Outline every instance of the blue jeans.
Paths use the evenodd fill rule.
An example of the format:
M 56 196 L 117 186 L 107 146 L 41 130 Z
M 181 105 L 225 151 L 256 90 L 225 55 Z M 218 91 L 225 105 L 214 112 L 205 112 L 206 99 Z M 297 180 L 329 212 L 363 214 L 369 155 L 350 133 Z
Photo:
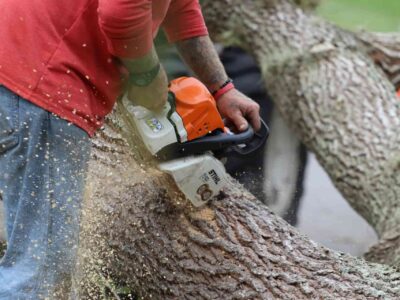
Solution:
M 63 299 L 62 293 L 67 293 L 71 284 L 71 275 L 74 269 L 78 244 L 80 209 L 82 199 L 86 169 L 90 151 L 90 139 L 83 130 L 23 99 L 4 87 L 0 85 L 0 191 L 4 204 L 7 238 L 7 250 L 0 263 L 0 299 Z

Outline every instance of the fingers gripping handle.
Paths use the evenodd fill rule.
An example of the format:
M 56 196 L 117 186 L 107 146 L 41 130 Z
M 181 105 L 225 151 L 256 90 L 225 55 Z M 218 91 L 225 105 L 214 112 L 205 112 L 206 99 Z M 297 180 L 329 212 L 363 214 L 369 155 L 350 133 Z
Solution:
M 245 156 L 252 155 L 256 152 L 263 148 L 269 135 L 269 129 L 265 122 L 261 119 L 261 127 L 259 131 L 255 132 L 254 133 L 251 139 L 247 140 L 245 143 L 233 146 L 231 149 L 232 153 L 231 152 L 232 155 L 241 156 Z M 248 127 L 251 128 L 251 126 Z

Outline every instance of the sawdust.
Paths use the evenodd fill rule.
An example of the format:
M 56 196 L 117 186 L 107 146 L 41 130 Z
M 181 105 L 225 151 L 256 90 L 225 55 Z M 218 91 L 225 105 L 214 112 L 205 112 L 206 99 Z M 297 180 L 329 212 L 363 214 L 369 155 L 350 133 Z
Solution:
M 79 263 L 76 274 L 75 289 L 79 299 L 103 299 L 107 298 L 104 290 L 112 290 L 118 283 L 114 282 L 119 275 L 114 273 L 122 272 L 127 266 L 115 267 L 119 260 L 114 249 L 126 248 L 127 253 L 137 250 L 131 248 L 136 240 L 152 234 L 144 231 L 145 226 L 141 221 L 141 216 L 133 213 L 142 210 L 138 207 L 146 207 L 147 212 L 154 213 L 153 221 L 156 221 L 163 216 L 167 215 L 171 218 L 177 218 L 180 214 L 187 224 L 187 231 L 191 228 L 190 224 L 191 220 L 197 220 L 212 223 L 216 218 L 212 209 L 208 207 L 198 209 L 193 207 L 180 191 L 171 176 L 157 169 L 158 162 L 153 157 L 148 155 L 147 150 L 132 137 L 135 135 L 128 135 L 128 144 L 113 133 L 113 127 L 107 127 L 102 136 L 96 139 L 89 168 L 88 181 L 89 185 L 86 190 L 83 211 L 83 219 L 81 233 L 81 244 L 79 256 Z M 194 235 L 205 239 L 200 232 L 190 232 Z M 120 240 L 129 240 L 130 244 L 118 244 Z M 133 236 L 132 232 L 138 232 L 142 234 Z M 125 238 L 117 238 L 118 234 Z M 107 273 L 113 269 L 113 274 Z
M 211 222 L 215 221 L 215 211 L 209 207 L 203 207 L 205 208 L 193 210 L 190 214 L 190 218 L 198 220 L 199 219 L 203 220 L 207 222 Z

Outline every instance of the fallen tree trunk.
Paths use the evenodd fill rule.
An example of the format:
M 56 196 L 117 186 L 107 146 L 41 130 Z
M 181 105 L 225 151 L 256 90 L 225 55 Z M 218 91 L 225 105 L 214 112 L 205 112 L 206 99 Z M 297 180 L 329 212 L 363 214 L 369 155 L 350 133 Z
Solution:
M 104 130 L 95 141 L 90 169 L 88 196 L 84 217 L 79 283 L 88 298 L 97 298 L 103 285 L 113 290 L 114 283 L 122 282 L 133 289 L 144 299 L 354 299 L 400 299 L 400 273 L 393 267 L 369 263 L 322 247 L 309 240 L 272 213 L 233 181 L 221 197 L 203 209 L 193 209 L 177 190 L 170 178 L 155 169 L 155 163 L 135 136 L 130 118 L 123 106 L 119 105 Z M 222 0 L 204 2 L 205 13 L 209 18 L 210 29 L 218 39 L 226 43 L 236 43 L 252 52 L 264 68 L 266 84 L 287 123 L 295 130 L 301 140 L 314 152 L 337 186 L 357 211 L 365 217 L 380 235 L 381 241 L 369 257 L 395 265 L 399 260 L 399 207 L 397 203 L 400 193 L 399 160 L 399 122 L 400 110 L 393 87 L 381 70 L 375 66 L 361 42 L 350 34 L 305 13 L 289 1 L 250 1 Z
M 364 261 L 320 246 L 303 236 L 281 219 L 274 215 L 236 182 L 232 183 L 221 198 L 214 200 L 207 208 L 193 209 L 174 188 L 170 178 L 149 166 L 146 154 L 133 136 L 129 123 L 119 123 L 125 130 L 126 139 L 122 138 L 119 127 L 109 126 L 95 142 L 90 170 L 90 190 L 92 201 L 88 202 L 85 217 L 83 249 L 81 266 L 86 266 L 79 282 L 84 285 L 87 298 L 98 298 L 99 286 L 113 287 L 113 282 L 121 282 L 130 287 L 144 299 L 311 299 L 315 298 L 334 299 L 395 299 L 400 297 L 400 273 L 388 266 L 370 264 Z M 112 116 L 121 119 L 123 111 Z
M 288 0 L 254 1 L 227 1 L 203 1 L 209 27 L 216 40 L 226 44 L 239 46 L 252 53 L 263 68 L 267 89 L 286 122 L 295 132 L 308 149 L 314 152 L 338 189 L 354 208 L 359 213 L 374 227 L 381 239 L 381 243 L 378 247 L 380 253 L 370 253 L 369 258 L 378 261 L 394 264 L 399 264 L 400 232 L 400 174 L 399 170 L 400 160 L 400 106 L 392 83 L 370 57 L 375 51 L 381 54 L 379 61 L 383 62 L 390 52 L 382 50 L 393 47 L 395 39 L 387 39 L 385 44 L 376 43 L 377 36 L 356 35 L 350 32 L 342 30 L 316 17 L 305 12 Z

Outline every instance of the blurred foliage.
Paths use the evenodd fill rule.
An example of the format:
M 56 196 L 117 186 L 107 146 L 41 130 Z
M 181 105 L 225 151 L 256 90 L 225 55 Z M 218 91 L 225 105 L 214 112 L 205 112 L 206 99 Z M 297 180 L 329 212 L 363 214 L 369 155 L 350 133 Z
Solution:
M 400 31 L 400 0 L 294 0 L 297 4 L 310 9 L 317 7 L 317 14 L 345 28 L 356 30 L 363 29 L 371 31 L 391 32 L 396 31 Z M 156 42 L 157 48 L 160 56 L 170 55 L 171 49 L 164 34 L 161 30 L 157 37 Z
M 400 31 L 400 0 L 323 0 L 317 10 L 318 14 L 343 27 L 350 29 L 364 29 L 372 31 L 379 31 L 383 32 L 394 31 Z
M 309 10 L 313 10 L 320 4 L 321 0 L 294 0 L 294 2 L 301 6 L 304 9 Z

